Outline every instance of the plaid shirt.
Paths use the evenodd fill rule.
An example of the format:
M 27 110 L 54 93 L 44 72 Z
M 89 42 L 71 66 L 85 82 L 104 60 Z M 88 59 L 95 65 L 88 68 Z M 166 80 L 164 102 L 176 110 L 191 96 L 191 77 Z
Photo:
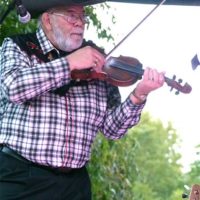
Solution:
M 134 105 L 131 101 L 129 97 L 122 103 L 120 103 L 120 96 L 118 88 L 111 85 L 104 81 L 96 80 L 89 81 L 87 85 L 72 86 L 64 96 L 60 96 L 50 91 L 70 83 L 71 79 L 69 66 L 66 58 L 62 57 L 46 63 L 42 62 L 35 56 L 27 56 L 26 52 L 23 52 L 11 38 L 6 38 L 3 43 L 0 55 L 1 77 L 0 116 L 0 144 L 5 144 L 29 160 L 42 165 L 57 167 L 67 167 L 78 168 L 84 166 L 90 158 L 91 150 L 91 146 L 98 132 L 102 132 L 107 138 L 115 140 L 121 138 L 127 131 L 131 127 L 138 123 L 144 105 Z M 40 27 L 36 34 L 43 52 L 45 55 L 54 48 Z

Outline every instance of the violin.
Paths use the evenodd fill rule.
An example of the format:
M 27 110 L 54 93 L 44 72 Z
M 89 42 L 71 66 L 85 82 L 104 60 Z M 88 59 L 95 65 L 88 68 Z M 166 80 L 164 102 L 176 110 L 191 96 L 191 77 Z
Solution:
M 93 69 L 75 70 L 72 71 L 71 74 L 72 79 L 79 81 L 82 80 L 86 80 L 97 79 L 106 81 L 112 85 L 124 87 L 125 86 L 129 86 L 135 83 L 140 79 L 141 79 L 144 72 L 144 68 L 143 70 L 142 65 L 137 59 L 131 57 L 125 56 L 121 56 L 117 57 L 109 57 L 106 63 L 103 67 L 102 72 L 97 72 Z M 172 91 L 174 87 L 177 91 L 176 90 L 175 94 L 179 94 L 179 92 L 186 93 L 184 94 L 190 93 L 192 89 L 190 85 L 186 82 L 182 87 L 181 82 L 182 84 L 182 79 L 179 79 L 177 82 L 175 74 L 172 79 L 165 77 L 165 81 L 167 85 L 171 87 L 170 91 Z

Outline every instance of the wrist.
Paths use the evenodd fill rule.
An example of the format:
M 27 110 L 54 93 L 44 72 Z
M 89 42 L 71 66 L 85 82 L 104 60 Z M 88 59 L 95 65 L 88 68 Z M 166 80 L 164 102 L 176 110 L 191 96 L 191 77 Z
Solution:
M 146 101 L 147 97 L 147 94 L 142 94 L 142 95 L 137 93 L 136 88 L 135 88 L 131 94 L 134 96 L 137 101 L 137 103 L 144 103 L 142 102 Z
M 69 55 L 68 57 L 67 55 L 66 60 L 67 60 L 70 71 L 71 71 L 75 70 L 71 60 Z

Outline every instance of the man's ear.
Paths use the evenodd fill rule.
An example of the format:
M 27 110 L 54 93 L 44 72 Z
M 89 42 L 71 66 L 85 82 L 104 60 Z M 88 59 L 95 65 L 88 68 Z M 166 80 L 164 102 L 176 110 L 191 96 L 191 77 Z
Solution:
M 45 12 L 46 13 L 43 13 L 41 17 L 42 23 L 46 30 L 50 31 L 51 30 L 52 30 L 51 20 L 49 14 Z

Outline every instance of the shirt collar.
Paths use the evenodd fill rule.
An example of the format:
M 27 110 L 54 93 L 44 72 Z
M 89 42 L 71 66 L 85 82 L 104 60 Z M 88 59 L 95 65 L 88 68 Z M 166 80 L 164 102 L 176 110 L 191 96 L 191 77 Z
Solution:
M 45 34 L 42 28 L 43 27 L 39 27 L 36 33 L 38 39 L 42 50 L 44 54 L 46 54 L 52 51 L 52 50 L 56 50 L 57 53 L 59 53 L 59 52 L 52 44 L 48 39 Z

